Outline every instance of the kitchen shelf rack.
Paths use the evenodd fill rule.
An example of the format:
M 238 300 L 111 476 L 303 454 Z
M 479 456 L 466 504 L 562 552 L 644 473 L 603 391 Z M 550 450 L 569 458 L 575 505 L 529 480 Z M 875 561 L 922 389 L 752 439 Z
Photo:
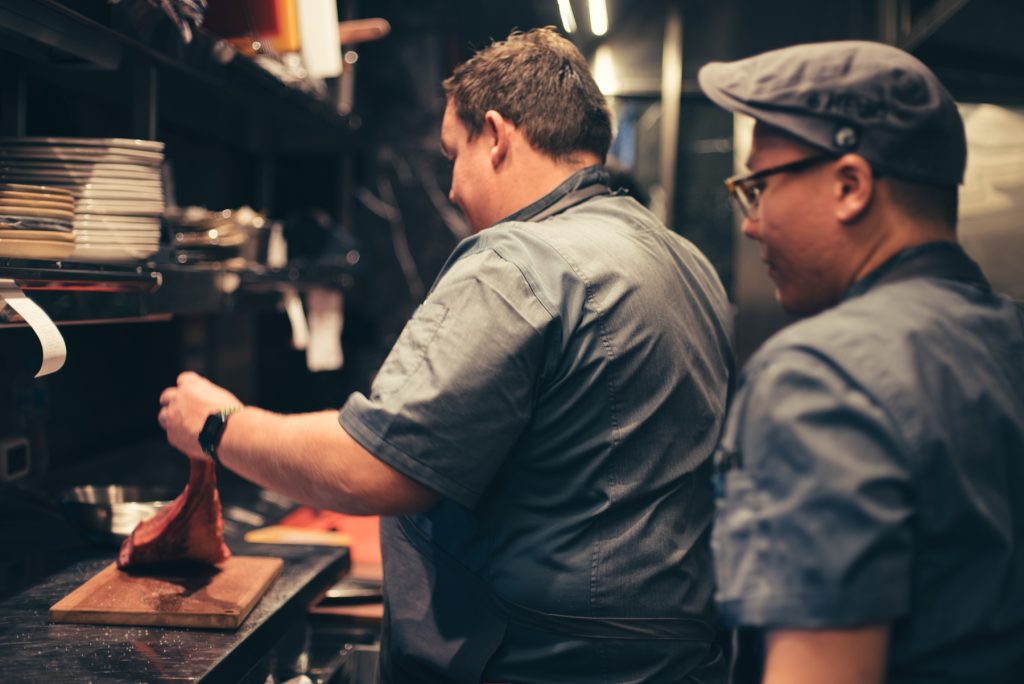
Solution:
M 224 41 L 201 29 L 194 30 L 192 40 L 185 44 L 172 20 L 144 0 L 126 0 L 115 4 L 85 0 L 0 0 L 0 34 L 4 39 L 3 51 L 22 57 L 23 70 L 6 59 L 2 102 L 4 135 L 25 134 L 25 69 L 59 72 L 118 72 L 129 81 L 116 87 L 132 95 L 134 137 L 155 140 L 160 71 L 168 71 L 221 98 L 237 100 L 259 115 L 272 115 L 291 124 L 282 134 L 303 137 L 331 133 L 336 144 L 344 144 L 356 121 L 340 114 L 326 91 L 301 80 L 284 81 Z
M 327 287 L 347 291 L 353 287 L 355 280 L 349 268 L 335 265 L 289 266 L 279 269 L 260 267 L 235 268 L 221 263 L 179 265 L 172 263 L 149 262 L 139 266 L 121 266 L 23 260 L 0 258 L 0 279 L 11 279 L 22 289 L 58 324 L 74 324 L 164 320 L 177 315 L 201 315 L 235 311 L 253 312 L 275 311 L 281 306 L 281 293 L 287 290 L 299 292 L 315 287 Z M 0 328 L 25 325 L 21 318 L 9 308 L 0 308 Z

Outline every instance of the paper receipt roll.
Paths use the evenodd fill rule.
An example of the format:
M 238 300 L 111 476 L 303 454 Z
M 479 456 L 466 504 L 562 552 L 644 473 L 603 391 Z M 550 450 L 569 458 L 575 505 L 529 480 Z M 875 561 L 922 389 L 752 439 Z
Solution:
M 40 377 L 57 371 L 64 365 L 66 358 L 66 344 L 55 324 L 38 305 L 26 297 L 12 279 L 0 279 L 0 304 L 5 303 L 21 316 L 35 333 L 42 347 L 42 364 L 35 377 Z

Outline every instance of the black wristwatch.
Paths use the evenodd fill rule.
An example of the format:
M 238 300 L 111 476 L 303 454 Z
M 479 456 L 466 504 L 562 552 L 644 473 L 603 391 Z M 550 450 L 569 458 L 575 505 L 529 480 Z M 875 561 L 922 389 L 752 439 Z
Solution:
M 226 428 L 227 420 L 231 415 L 242 409 L 241 405 L 222 409 L 210 415 L 206 420 L 198 436 L 198 441 L 202 451 L 218 464 L 217 452 L 221 439 Z

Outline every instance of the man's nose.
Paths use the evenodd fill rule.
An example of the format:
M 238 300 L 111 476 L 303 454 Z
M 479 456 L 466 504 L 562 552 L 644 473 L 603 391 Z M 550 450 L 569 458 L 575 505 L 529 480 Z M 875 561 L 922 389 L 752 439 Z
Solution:
M 745 216 L 741 224 L 741 231 L 743 235 L 751 239 L 757 240 L 760 239 L 760 225 L 758 221 L 747 216 Z

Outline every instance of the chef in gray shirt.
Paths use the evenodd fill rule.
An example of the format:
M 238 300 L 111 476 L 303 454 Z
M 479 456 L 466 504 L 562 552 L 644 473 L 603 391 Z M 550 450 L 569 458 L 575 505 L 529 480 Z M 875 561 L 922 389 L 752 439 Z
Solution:
M 216 452 L 225 466 L 258 483 L 314 505 L 355 513 L 381 513 L 386 608 L 381 667 L 388 682 L 724 682 L 726 663 L 717 645 L 709 535 L 712 514 L 711 459 L 724 419 L 731 369 L 727 295 L 703 254 L 628 196 L 610 190 L 603 164 L 612 136 L 607 104 L 576 47 L 550 29 L 513 35 L 480 51 L 443 83 L 448 101 L 441 132 L 442 149 L 453 165 L 451 195 L 476 233 L 459 244 L 380 370 L 368 395 L 353 394 L 340 411 L 285 417 L 248 406 L 231 415 Z M 186 374 L 163 397 L 162 421 L 171 443 L 197 459 L 200 428 L 238 400 L 194 374 Z
M 900 49 L 875 43 L 841 42 L 789 47 L 732 63 L 707 64 L 698 74 L 702 89 L 716 104 L 757 119 L 747 173 L 726 181 L 743 213 L 743 233 L 758 242 L 782 307 L 810 317 L 787 328 L 764 344 L 744 368 L 716 461 L 720 491 L 714 532 L 718 604 L 729 623 L 764 635 L 764 682 L 792 684 L 897 683 L 1019 684 L 1024 681 L 1024 315 L 1013 302 L 993 292 L 981 271 L 956 243 L 957 193 L 967 158 L 963 124 L 950 94 L 923 64 Z

